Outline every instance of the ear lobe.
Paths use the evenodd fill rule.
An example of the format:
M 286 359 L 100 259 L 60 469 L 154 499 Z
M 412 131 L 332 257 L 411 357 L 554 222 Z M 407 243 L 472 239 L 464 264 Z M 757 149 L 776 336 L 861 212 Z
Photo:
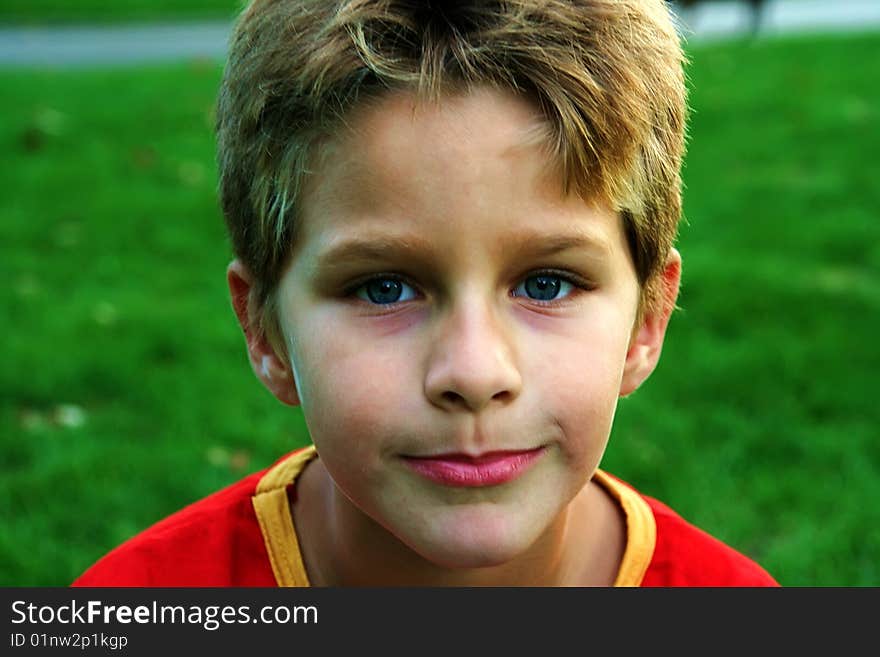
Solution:
M 271 344 L 264 329 L 260 324 L 261 308 L 257 307 L 257 302 L 252 293 L 253 287 L 253 277 L 245 265 L 237 259 L 231 262 L 227 269 L 227 278 L 233 309 L 244 334 L 250 363 L 255 375 L 272 394 L 283 403 L 293 406 L 299 405 L 300 401 L 291 369 L 285 358 L 279 355 Z
M 662 291 L 663 297 L 657 308 L 646 312 L 642 323 L 631 340 L 625 363 L 619 396 L 627 396 L 636 390 L 653 372 L 659 360 L 669 320 L 678 296 L 681 273 L 681 258 L 679 252 L 673 248 L 668 255 L 662 274 Z

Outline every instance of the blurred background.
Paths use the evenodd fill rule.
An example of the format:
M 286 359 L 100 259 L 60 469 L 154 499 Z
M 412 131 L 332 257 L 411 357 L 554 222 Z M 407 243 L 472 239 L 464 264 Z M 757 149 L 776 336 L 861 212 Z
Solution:
M 227 296 L 224 273 L 230 252 L 215 194 L 213 110 L 230 23 L 242 5 L 236 0 L 5 0 L 0 6 L 0 311 L 4 326 L 0 392 L 0 585 L 66 585 L 108 550 L 166 515 L 262 467 L 309 440 L 300 413 L 281 406 L 254 380 Z M 658 370 L 643 390 L 622 402 L 603 467 L 668 503 L 685 517 L 757 560 L 785 586 L 880 586 L 880 347 L 880 3 L 874 0 L 676 3 L 688 52 L 692 115 L 685 179 L 685 216 L 678 243 L 684 259 L 684 288 Z

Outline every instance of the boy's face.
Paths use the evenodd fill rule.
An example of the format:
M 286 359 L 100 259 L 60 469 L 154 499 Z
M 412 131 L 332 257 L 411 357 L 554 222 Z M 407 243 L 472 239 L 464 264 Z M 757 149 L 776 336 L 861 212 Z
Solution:
M 426 559 L 448 567 L 480 567 L 501 564 L 526 551 L 550 527 L 590 479 L 606 448 L 618 397 L 637 387 L 653 367 L 633 330 L 640 290 L 619 218 L 605 204 L 587 204 L 573 195 L 565 199 L 543 151 L 529 136 L 540 121 L 532 104 L 498 91 L 480 90 L 416 108 L 412 96 L 400 92 L 351 117 L 353 132 L 337 140 L 316 171 L 305 197 L 302 229 L 289 266 L 279 285 L 280 324 L 286 339 L 299 398 L 313 440 L 338 493 Z

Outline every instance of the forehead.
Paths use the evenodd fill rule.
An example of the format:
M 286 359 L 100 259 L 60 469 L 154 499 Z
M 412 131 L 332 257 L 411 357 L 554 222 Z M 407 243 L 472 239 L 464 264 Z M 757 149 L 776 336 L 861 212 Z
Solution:
M 339 192 L 356 192 L 359 185 L 375 189 L 380 186 L 400 187 L 402 182 L 417 183 L 426 180 L 435 182 L 438 169 L 447 174 L 463 169 L 480 157 L 484 162 L 491 158 L 508 162 L 527 150 L 534 159 L 533 164 L 549 171 L 552 160 L 542 151 L 547 143 L 548 125 L 538 109 L 524 97 L 483 87 L 478 87 L 468 93 L 463 91 L 441 97 L 436 101 L 419 100 L 413 92 L 399 91 L 384 95 L 352 110 L 333 137 L 325 140 L 306 188 L 307 198 L 316 203 L 338 198 Z M 450 164 L 458 165 L 449 171 Z
M 550 154 L 548 125 L 537 107 L 524 97 L 488 88 L 477 88 L 470 91 L 444 96 L 437 102 L 418 101 L 412 92 L 393 92 L 349 114 L 344 129 L 325 145 L 304 190 L 300 241 L 328 244 L 356 233 L 406 233 L 436 240 L 454 231 L 486 237 L 489 232 L 527 235 L 589 232 L 600 238 L 614 227 L 582 222 L 586 203 L 573 195 L 565 196 L 556 164 Z

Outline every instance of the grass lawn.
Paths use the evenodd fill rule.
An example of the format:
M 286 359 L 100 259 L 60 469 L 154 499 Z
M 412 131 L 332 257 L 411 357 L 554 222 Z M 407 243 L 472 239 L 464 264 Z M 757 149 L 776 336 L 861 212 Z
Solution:
M 0 196 L 0 309 L 5 321 L 3 366 L 0 371 L 0 585 L 65 585 L 111 547 L 169 513 L 245 475 L 308 440 L 301 414 L 278 404 L 252 376 L 226 294 L 224 276 L 229 250 L 215 198 L 211 111 L 221 69 L 211 63 L 110 72 L 44 73 L 0 72 L 0 160 L 6 193 Z M 758 560 L 785 585 L 880 585 L 880 405 L 875 401 L 880 354 L 875 332 L 880 324 L 880 87 L 880 35 L 709 45 L 692 50 L 693 118 L 686 178 L 686 218 L 679 244 L 685 262 L 681 310 L 673 319 L 659 369 L 641 392 L 622 402 L 603 466 L 672 506 L 692 521 Z
M 244 4 L 246 0 L 116 0 L 112 3 L 105 0 L 4 0 L 0 6 L 0 22 L 33 24 L 59 22 L 110 22 L 152 20 L 223 19 L 233 17 Z

